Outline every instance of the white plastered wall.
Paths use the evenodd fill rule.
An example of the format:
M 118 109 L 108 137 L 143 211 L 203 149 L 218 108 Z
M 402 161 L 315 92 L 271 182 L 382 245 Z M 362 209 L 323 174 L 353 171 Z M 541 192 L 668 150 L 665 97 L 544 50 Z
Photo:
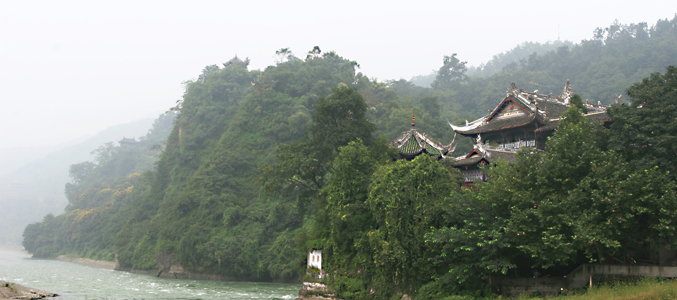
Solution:
M 313 250 L 308 252 L 308 267 L 313 267 L 321 270 L 322 268 L 322 254 L 321 250 Z

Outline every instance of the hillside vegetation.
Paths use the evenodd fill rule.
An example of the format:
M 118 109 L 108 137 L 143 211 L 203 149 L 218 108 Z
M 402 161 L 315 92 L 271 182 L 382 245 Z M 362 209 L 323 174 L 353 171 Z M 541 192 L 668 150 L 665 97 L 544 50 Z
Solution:
M 69 166 L 83 161 L 90 160 L 94 157 L 91 152 L 99 147 L 104 143 L 118 141 L 124 136 L 129 137 L 139 137 L 146 133 L 153 123 L 153 119 L 142 119 L 134 122 L 113 126 L 100 132 L 93 136 L 85 138 L 79 141 L 71 141 L 68 146 L 39 156 L 35 156 L 27 162 L 14 158 L 22 164 L 8 174 L 0 176 L 0 239 L 0 243 L 19 244 L 23 240 L 21 236 L 26 225 L 40 221 L 47 213 L 58 214 L 63 213 L 68 201 L 64 193 L 64 186 L 69 180 Z M 11 154 L 8 158 L 2 153 L 4 160 L 13 159 Z
M 608 26 L 595 29 L 592 38 L 573 45 L 568 42 L 554 42 L 543 44 L 525 42 L 511 50 L 497 55 L 489 62 L 469 70 L 468 77 L 452 72 L 448 76 L 428 75 L 427 84 L 437 86 L 436 90 L 447 90 L 440 94 L 443 105 L 459 112 L 470 112 L 469 117 L 479 117 L 496 105 L 498 99 L 505 95 L 506 87 L 513 81 L 518 87 L 530 91 L 538 90 L 542 94 L 558 95 L 567 80 L 571 82 L 575 93 L 595 104 L 599 101 L 605 105 L 611 104 L 617 95 L 623 95 L 626 88 L 655 72 L 662 72 L 666 66 L 677 64 L 677 16 L 671 20 L 660 20 L 654 24 L 641 23 L 633 24 L 621 24 L 616 21 Z M 439 70 L 462 70 L 465 66 L 460 55 L 457 61 L 449 61 Z
M 675 242 L 676 204 L 674 182 L 674 129 L 664 124 L 677 114 L 674 91 L 677 70 L 673 66 L 660 74 L 674 56 L 652 55 L 630 67 L 625 60 L 608 63 L 619 70 L 643 69 L 651 77 L 633 85 L 627 78 L 609 82 L 606 86 L 622 86 L 634 100 L 630 105 L 618 105 L 609 111 L 614 123 L 608 130 L 581 117 L 579 108 L 573 105 L 543 153 L 521 152 L 515 164 L 500 163 L 487 171 L 493 179 L 473 189 L 461 189 L 459 172 L 424 155 L 410 161 L 400 160 L 387 143 L 411 126 L 412 113 L 416 113 L 416 128 L 446 145 L 454 135 L 444 121 L 478 117 L 501 100 L 511 80 L 527 87 L 538 79 L 542 88 L 560 89 L 570 74 L 579 74 L 570 57 L 589 42 L 601 52 L 637 53 L 671 51 L 663 46 L 677 41 L 676 18 L 649 28 L 639 25 L 621 26 L 571 49 L 563 48 L 530 57 L 522 65 L 484 78 L 467 77 L 465 64 L 454 55 L 447 56 L 431 88 L 418 87 L 406 81 L 377 82 L 358 72 L 358 63 L 315 47 L 301 60 L 285 48 L 277 51 L 279 63 L 264 70 L 248 70 L 248 61 L 234 59 L 220 66 L 206 66 L 196 81 L 188 82 L 182 101 L 172 110 L 178 112 L 164 149 L 151 148 L 151 143 L 116 147 L 107 144 L 98 149 L 96 161 L 71 166 L 72 182 L 67 185 L 68 212 L 28 226 L 24 233 L 24 247 L 42 258 L 68 254 L 97 259 L 118 260 L 122 269 L 157 270 L 159 254 L 169 254 L 188 271 L 248 280 L 297 280 L 304 272 L 307 249 L 323 249 L 325 271 L 335 274 L 326 282 L 344 299 L 390 298 L 399 293 L 415 295 L 420 299 L 439 299 L 461 293 L 490 294 L 483 282 L 491 274 L 525 275 L 535 268 L 548 269 L 554 274 L 581 263 L 624 258 L 629 253 L 653 262 L 652 245 Z M 598 89 L 581 84 L 574 90 L 581 95 L 607 95 Z M 145 140 L 151 141 L 167 121 L 164 116 Z M 594 51 L 576 55 L 597 62 Z M 159 153 L 153 170 L 144 172 Z M 645 42 L 636 28 L 646 28 Z M 456 151 L 469 150 L 467 140 Z M 619 50 L 627 42 L 635 47 Z M 639 158 L 637 151 L 650 154 Z

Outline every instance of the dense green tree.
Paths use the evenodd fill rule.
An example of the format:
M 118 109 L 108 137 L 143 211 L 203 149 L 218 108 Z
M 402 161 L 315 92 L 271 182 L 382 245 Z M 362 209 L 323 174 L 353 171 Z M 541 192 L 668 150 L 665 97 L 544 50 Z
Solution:
M 117 244 L 121 263 L 130 268 L 151 269 L 157 267 L 153 254 L 158 251 L 176 255 L 177 260 L 188 270 L 253 280 L 288 279 L 296 277 L 302 269 L 304 257 L 298 254 L 296 240 L 303 219 L 296 200 L 301 188 L 290 187 L 291 194 L 279 193 L 277 181 L 280 177 L 261 175 L 257 166 L 272 166 L 278 153 L 285 153 L 277 145 L 291 145 L 307 134 L 310 138 L 311 115 L 322 116 L 315 107 L 327 105 L 328 117 L 336 126 L 325 129 L 337 135 L 342 128 L 367 129 L 356 116 L 364 115 L 365 107 L 349 104 L 360 95 L 350 90 L 351 98 L 342 103 L 332 103 L 332 88 L 343 82 L 355 82 L 354 63 L 332 53 L 305 61 L 292 59 L 260 72 L 248 72 L 243 66 L 231 65 L 209 75 L 204 82 L 191 83 L 182 103 L 181 114 L 167 143 L 167 147 L 158 164 L 157 174 L 147 197 L 138 202 L 139 208 L 119 235 Z M 291 146 L 289 152 L 297 162 L 305 160 L 309 166 L 316 166 L 302 154 L 325 149 L 336 152 L 337 146 L 318 145 L 298 143 Z M 274 193 L 262 193 L 255 178 L 261 178 Z M 200 108 L 223 111 L 225 115 L 212 114 Z
M 281 49 L 275 51 L 276 57 L 276 59 L 275 59 L 278 64 L 282 63 L 286 61 L 294 59 L 295 57 L 290 49 L 291 48 L 281 48 Z
M 434 82 L 432 84 L 433 89 L 448 88 L 455 88 L 459 87 L 461 82 L 463 82 L 466 78 L 465 74 L 467 70 L 466 66 L 467 62 L 461 62 L 456 56 L 456 52 L 450 56 L 444 56 L 443 62 L 443 66 L 438 70 L 437 75 Z
M 82 162 L 84 163 L 75 164 L 70 166 L 69 170 L 69 174 L 75 184 L 79 183 L 87 177 L 95 167 L 95 164 L 91 162 Z
M 433 244 L 425 244 L 425 236 L 431 227 L 440 227 L 442 223 L 442 210 L 448 203 L 445 199 L 453 191 L 459 188 L 451 173 L 441 165 L 426 155 L 421 155 L 412 161 L 400 160 L 393 164 L 383 166 L 373 175 L 367 202 L 373 216 L 375 227 L 367 233 L 373 253 L 373 259 L 376 269 L 372 274 L 373 285 L 378 296 L 389 296 L 396 292 L 413 294 L 417 288 L 428 281 L 437 271 L 428 258 L 439 255 L 439 249 Z
M 342 296 L 350 298 L 369 297 L 368 286 L 368 275 L 376 271 L 373 261 L 367 231 L 375 225 L 367 200 L 369 196 L 369 185 L 372 175 L 378 167 L 391 161 L 396 154 L 383 142 L 369 147 L 365 146 L 360 139 L 340 148 L 338 156 L 332 163 L 333 174 L 318 195 L 315 206 L 317 207 L 305 246 L 306 249 L 323 249 L 323 268 L 328 272 L 337 271 L 335 276 L 331 278 L 332 284 Z
M 574 105 L 580 109 L 582 113 L 586 113 L 589 111 L 587 107 L 583 104 L 583 101 L 579 94 L 575 94 L 571 96 L 570 100 L 569 100 L 572 105 Z
M 662 237 L 673 241 L 672 234 L 661 229 L 665 221 L 673 219 L 672 209 L 664 210 L 660 206 L 671 207 L 675 205 L 674 188 L 662 170 L 651 168 L 633 169 L 613 151 L 602 151 L 600 138 L 605 136 L 600 127 L 581 117 L 577 108 L 572 107 L 566 114 L 555 135 L 548 143 L 543 154 L 522 154 L 513 171 L 513 176 L 504 173 L 496 183 L 504 181 L 516 201 L 506 233 L 512 233 L 516 243 L 522 243 L 516 247 L 535 259 L 535 264 L 545 267 L 575 263 L 578 256 L 583 254 L 590 259 L 605 260 L 608 255 L 621 261 L 634 245 L 655 243 Z
M 600 261 L 605 259 L 607 255 L 614 255 L 622 261 L 625 248 L 641 242 L 655 242 L 662 232 L 645 230 L 643 234 L 631 228 L 656 228 L 667 215 L 658 217 L 648 211 L 656 211 L 654 205 L 662 202 L 669 207 L 674 202 L 671 190 L 659 190 L 656 185 L 640 180 L 644 186 L 633 185 L 641 177 L 648 178 L 652 181 L 667 183 L 659 170 L 638 170 L 633 172 L 615 153 L 602 151 L 598 143 L 603 134 L 598 132 L 601 127 L 593 124 L 581 117 L 578 109 L 574 106 L 566 114 L 554 137 L 549 141 L 543 154 L 522 154 L 513 170 L 507 169 L 507 173 L 498 174 L 499 178 L 490 184 L 502 184 L 513 200 L 510 219 L 505 231 L 512 239 L 517 248 L 534 259 L 534 265 L 545 268 L 576 263 L 581 255 Z M 646 197 L 625 197 L 629 194 L 634 195 L 646 194 Z
M 442 215 L 444 219 L 443 226 L 434 228 L 426 234 L 426 243 L 435 245 L 440 249 L 439 254 L 429 257 L 438 271 L 431 276 L 431 280 L 421 287 L 419 293 L 419 299 L 441 299 L 448 295 L 471 293 L 482 290 L 490 276 L 503 276 L 508 275 L 508 271 L 516 267 L 515 259 L 521 257 L 514 247 L 511 240 L 505 236 L 505 228 L 510 216 L 505 204 L 496 201 L 493 193 L 486 189 L 490 188 L 483 186 L 479 189 L 467 189 L 450 193 Z
M 155 146 L 163 143 L 172 127 L 176 114 L 171 112 L 159 116 L 146 136 L 142 137 L 136 144 L 115 146 L 111 143 L 106 143 L 92 152 L 96 158 L 96 163 L 86 162 L 72 165 L 70 171 L 73 182 L 66 184 L 66 194 L 69 201 L 65 214 L 45 217 L 42 222 L 30 225 L 24 232 L 24 245 L 27 250 L 39 257 L 52 257 L 62 254 L 67 254 L 96 259 L 113 260 L 115 251 L 115 240 L 118 233 L 135 207 L 128 206 L 128 204 L 137 201 L 146 195 L 152 176 L 151 169 L 161 149 Z
M 491 180 L 462 192 L 451 192 L 445 207 L 443 226 L 435 228 L 426 235 L 426 242 L 439 245 L 440 253 L 431 257 L 436 267 L 449 271 L 435 273 L 432 280 L 420 288 L 418 299 L 439 299 L 449 295 L 470 293 L 475 296 L 487 295 L 483 287 L 489 276 L 530 276 L 533 269 L 539 269 L 541 273 L 552 274 L 566 273 L 581 263 L 610 262 L 623 263 L 628 256 L 647 261 L 656 257 L 651 253 L 660 244 L 674 245 L 677 240 L 674 231 L 677 208 L 676 187 L 666 172 L 655 167 L 651 168 L 635 169 L 618 154 L 613 151 L 603 149 L 607 135 L 605 128 L 582 117 L 579 108 L 572 106 L 543 152 L 521 151 L 516 163 L 500 163 L 484 170 Z
M 610 127 L 613 133 L 610 140 L 610 146 L 628 159 L 634 168 L 651 168 L 656 167 L 669 172 L 673 179 L 677 178 L 677 119 L 677 67 L 669 66 L 664 74 L 654 73 L 648 78 L 628 88 L 627 93 L 632 99 L 631 103 L 611 107 L 608 111 L 613 121 Z
M 82 257 L 110 259 L 115 252 L 123 269 L 151 270 L 159 267 L 157 253 L 172 255 L 188 270 L 253 280 L 293 280 L 302 270 L 304 257 L 298 251 L 299 232 L 303 219 L 296 200 L 298 190 L 288 196 L 282 193 L 264 194 L 255 180 L 259 174 L 257 166 L 274 164 L 279 144 L 290 144 L 306 135 L 320 142 L 316 145 L 307 142 L 310 151 L 330 165 L 341 143 L 348 143 L 354 136 L 374 145 L 374 126 L 364 119 L 367 110 L 359 93 L 343 84 L 332 97 L 332 88 L 344 82 L 357 86 L 369 81 L 365 76 L 355 74 L 355 63 L 330 52 L 307 60 L 291 59 L 262 71 L 248 71 L 246 64 L 235 62 L 221 67 L 207 66 L 197 81 L 187 82 L 185 95 L 171 115 L 178 115 L 176 122 L 159 122 L 168 126 L 170 130 L 153 129 L 146 138 L 133 145 L 101 147 L 103 156 L 80 182 L 68 184 L 67 190 L 71 201 L 68 214 L 58 216 L 31 227 L 26 233 L 26 243 L 34 252 L 46 256 L 70 253 Z M 157 151 L 163 151 L 153 170 L 137 177 L 128 175 L 150 169 Z M 307 130 L 312 116 L 331 124 Z M 170 135 L 168 139 L 155 139 L 156 134 Z M 132 178 L 140 178 L 130 184 L 124 185 Z M 46 229 L 51 227 L 56 235 Z
M 327 175 L 331 168 L 331 163 L 338 153 L 339 147 L 346 145 L 352 141 L 360 140 L 368 146 L 374 145 L 375 139 L 372 135 L 376 127 L 365 118 L 367 107 L 362 96 L 358 92 L 344 84 L 340 84 L 329 97 L 321 97 L 313 107 L 315 111 L 312 116 L 312 122 L 305 137 L 287 145 L 280 145 L 277 164 L 263 167 L 263 177 L 268 183 L 273 192 L 280 187 L 288 192 L 301 190 L 301 201 L 306 204 L 316 192 L 324 186 Z
M 320 56 L 322 51 L 321 50 L 319 46 L 314 46 L 312 50 L 308 51 L 307 57 L 306 58 L 307 60 L 318 57 Z

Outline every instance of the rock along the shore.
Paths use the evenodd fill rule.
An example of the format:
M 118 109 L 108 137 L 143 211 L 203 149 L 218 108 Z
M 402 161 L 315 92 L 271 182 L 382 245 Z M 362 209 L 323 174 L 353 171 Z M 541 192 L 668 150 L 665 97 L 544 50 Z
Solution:
M 22 286 L 22 285 L 12 283 L 4 281 L 0 281 L 0 300 L 9 299 L 41 299 L 49 297 L 55 297 L 59 296 L 58 294 L 37 289 Z

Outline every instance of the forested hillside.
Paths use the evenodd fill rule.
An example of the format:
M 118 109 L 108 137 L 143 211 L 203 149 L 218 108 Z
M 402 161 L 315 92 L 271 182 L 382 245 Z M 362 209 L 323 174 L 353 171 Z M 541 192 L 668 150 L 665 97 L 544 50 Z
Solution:
M 112 255 L 112 252 L 98 252 L 100 244 L 111 245 L 117 232 L 101 230 L 111 226 L 111 218 L 126 221 L 121 214 L 118 214 L 119 210 L 127 204 L 134 184 L 142 176 L 138 174 L 152 169 L 157 156 L 162 150 L 167 136 L 173 125 L 174 112 L 158 117 L 150 131 L 135 144 L 114 146 L 112 142 L 105 143 L 94 151 L 94 162 L 84 162 L 71 165 L 68 171 L 72 182 L 65 184 L 65 192 L 68 202 L 64 213 L 55 217 L 52 213 L 45 216 L 42 222 L 29 225 L 24 232 L 24 247 L 34 249 L 35 256 L 48 256 L 55 253 L 78 253 L 85 258 L 94 255 L 98 257 Z
M 486 63 L 482 63 L 478 66 L 472 66 L 468 67 L 467 76 L 472 77 L 485 78 L 504 71 L 503 68 L 507 65 L 514 63 L 518 63 L 522 60 L 526 60 L 532 54 L 540 55 L 555 50 L 560 47 L 573 47 L 574 43 L 570 41 L 560 41 L 559 40 L 544 43 L 532 42 L 525 42 L 514 47 L 513 49 L 494 55 L 492 59 Z M 423 87 L 430 87 L 436 78 L 438 70 L 433 70 L 430 74 L 415 76 L 410 80 L 413 84 Z
M 623 95 L 626 88 L 655 72 L 662 72 L 666 66 L 677 64 L 677 16 L 671 20 L 660 20 L 654 24 L 641 23 L 635 24 L 622 24 L 615 22 L 606 27 L 595 29 L 591 38 L 572 45 L 568 42 L 539 44 L 535 43 L 524 43 L 507 52 L 497 55 L 490 61 L 465 73 L 466 66 L 461 55 L 454 60 L 448 60 L 440 70 L 446 76 L 429 75 L 427 79 L 415 78 L 415 82 L 432 85 L 444 106 L 470 119 L 481 116 L 494 106 L 499 98 L 505 95 L 506 88 L 513 81 L 518 87 L 530 91 L 538 90 L 542 94 L 559 95 L 565 83 L 569 79 L 575 93 L 591 103 L 600 102 L 605 105 L 612 103 L 617 95 Z
M 487 77 L 467 77 L 465 63 L 454 55 L 447 56 L 430 89 L 404 81 L 376 82 L 359 72 L 358 63 L 316 47 L 300 59 L 287 48 L 277 51 L 278 63 L 263 70 L 248 70 L 248 60 L 233 59 L 221 66 L 207 66 L 195 81 L 188 82 L 183 98 L 172 111 L 178 112 L 164 149 L 150 147 L 168 116 L 161 118 L 146 139 L 134 146 L 102 145 L 95 161 L 71 166 L 72 182 L 67 185 L 68 213 L 27 226 L 23 246 L 36 256 L 50 257 L 62 254 L 117 261 L 123 269 L 158 270 L 158 257 L 171 257 L 187 271 L 245 280 L 296 280 L 303 274 L 307 249 L 324 249 L 326 270 L 335 274 L 327 283 L 345 299 L 389 298 L 397 293 L 418 294 L 420 299 L 440 299 L 460 292 L 490 292 L 482 287 L 483 279 L 492 274 L 523 274 L 533 268 L 565 268 L 588 261 L 599 261 L 634 251 L 650 260 L 652 256 L 638 247 L 674 241 L 675 199 L 672 161 L 674 130 L 659 125 L 674 118 L 674 68 L 632 86 L 655 70 L 664 72 L 669 64 L 676 64 L 673 45 L 677 39 L 677 18 L 649 27 L 645 25 L 619 26 L 600 31 L 594 40 L 533 56 Z M 409 127 L 415 112 L 417 129 L 446 145 L 454 137 L 445 120 L 456 122 L 480 116 L 504 97 L 510 81 L 524 88 L 559 93 L 569 78 L 576 93 L 607 104 L 627 89 L 634 103 L 613 108 L 610 113 L 615 122 L 609 130 L 583 119 L 574 105 L 543 153 L 521 152 L 517 164 L 500 164 L 487 172 L 495 178 L 475 189 L 461 190 L 458 171 L 423 155 L 411 161 L 401 160 L 387 143 Z M 624 148 L 628 143 L 653 149 L 650 157 L 639 159 L 637 153 Z M 467 140 L 457 148 L 457 155 L 470 148 Z M 670 209 L 651 214 L 663 202 Z M 647 110 L 660 117 L 649 121 Z M 640 136 L 621 134 L 636 129 Z M 147 171 L 156 154 L 155 169 Z M 637 110 L 643 102 L 651 109 Z M 647 193 L 640 199 L 626 196 Z
M 128 146 L 114 147 L 108 143 L 97 150 L 97 161 L 78 164 L 71 167 L 72 182 L 66 188 L 69 200 L 68 214 L 55 217 L 49 216 L 41 223 L 26 228 L 24 244 L 26 249 L 39 256 L 53 256 L 63 253 L 112 261 L 116 254 L 122 268 L 145 270 L 157 268 L 156 252 L 174 253 L 181 264 L 190 271 L 211 273 L 233 277 L 253 279 L 296 279 L 303 264 L 294 240 L 305 216 L 300 210 L 295 195 L 280 193 L 267 194 L 260 188 L 259 167 L 275 162 L 278 145 L 291 143 L 303 138 L 318 103 L 340 85 L 356 89 L 365 95 L 366 102 L 365 113 L 382 125 L 379 134 L 393 136 L 410 126 L 412 112 L 417 114 L 417 126 L 439 136 L 447 135 L 440 107 L 436 97 L 400 97 L 384 84 L 370 81 L 366 76 L 355 72 L 357 64 L 332 52 L 322 53 L 318 50 L 303 61 L 287 52 L 279 64 L 262 71 L 248 71 L 246 61 L 234 60 L 222 67 L 214 65 L 206 67 L 196 81 L 188 83 L 184 97 L 174 110 L 180 112 L 154 172 L 134 173 L 148 165 L 147 160 L 134 158 L 150 145 L 136 145 L 137 152 L 127 151 Z
M 153 119 L 143 119 L 134 122 L 113 126 L 100 132 L 95 135 L 76 141 L 65 147 L 34 158 L 27 162 L 23 162 L 19 167 L 9 173 L 0 177 L 0 205 L 4 208 L 0 210 L 0 244 L 6 243 L 17 244 L 21 242 L 21 235 L 26 225 L 41 220 L 44 215 L 49 213 L 58 214 L 63 212 L 68 202 L 64 194 L 64 186 L 69 180 L 68 170 L 70 165 L 94 158 L 91 152 L 106 142 L 119 141 L 123 136 L 132 137 L 138 137 L 146 133 L 152 124 Z

